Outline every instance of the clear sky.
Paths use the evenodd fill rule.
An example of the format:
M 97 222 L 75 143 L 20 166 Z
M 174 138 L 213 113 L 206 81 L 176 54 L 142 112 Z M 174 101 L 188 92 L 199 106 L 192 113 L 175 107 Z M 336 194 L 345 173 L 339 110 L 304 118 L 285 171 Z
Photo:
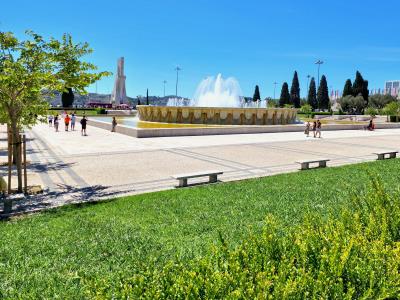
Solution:
M 222 73 L 224 77 L 232 76 L 237 78 L 245 95 L 252 96 L 255 84 L 259 85 L 262 98 L 274 95 L 274 81 L 279 83 L 276 92 L 278 98 L 281 85 L 285 80 L 291 85 L 294 70 L 298 71 L 303 96 L 306 89 L 307 75 L 317 76 L 316 59 L 323 59 L 321 74 L 326 74 L 329 88 L 342 89 L 346 78 L 353 78 L 357 69 L 368 80 L 370 88 L 383 88 L 385 80 L 400 79 L 400 0 L 377 1 L 373 0 L 280 1 L 258 0 L 117 0 L 111 1 L 95 0 L 22 0 L 8 1 L 2 0 L 0 7 L 0 30 L 14 32 L 21 38 L 25 29 L 31 29 L 45 36 L 61 37 L 64 32 L 70 33 L 76 41 L 87 41 L 95 51 L 88 60 L 98 65 L 100 69 L 116 72 L 117 57 L 124 56 L 127 90 L 129 96 L 145 95 L 147 87 L 150 95 L 163 95 L 163 80 L 167 80 L 166 94 L 175 94 L 175 65 L 182 67 L 180 74 L 179 94 L 191 98 L 200 80 L 207 76 Z M 98 92 L 110 94 L 113 86 L 113 76 L 98 82 Z M 96 86 L 90 86 L 89 91 L 94 92 Z

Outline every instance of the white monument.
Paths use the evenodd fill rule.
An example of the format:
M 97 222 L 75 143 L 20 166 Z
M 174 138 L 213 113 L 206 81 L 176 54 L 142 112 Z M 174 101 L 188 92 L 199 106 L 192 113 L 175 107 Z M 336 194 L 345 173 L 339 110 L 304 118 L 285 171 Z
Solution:
M 115 82 L 113 91 L 111 97 L 111 103 L 115 105 L 128 104 L 127 100 L 125 83 L 126 77 L 124 74 L 124 58 L 122 57 L 118 59 L 117 68 L 117 72 L 115 78 Z

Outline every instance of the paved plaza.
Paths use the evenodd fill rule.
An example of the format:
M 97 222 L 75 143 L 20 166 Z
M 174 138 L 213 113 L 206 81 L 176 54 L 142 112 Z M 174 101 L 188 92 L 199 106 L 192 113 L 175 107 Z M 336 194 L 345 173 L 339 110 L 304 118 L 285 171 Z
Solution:
M 329 166 L 334 166 L 375 160 L 374 151 L 400 149 L 400 129 L 389 129 L 372 132 L 360 130 L 354 131 L 335 131 L 323 132 L 323 139 L 315 139 L 298 132 L 286 133 L 210 136 L 171 137 L 139 139 L 88 126 L 88 136 L 81 136 L 80 131 L 56 132 L 43 123 L 28 131 L 28 159 L 30 163 L 28 173 L 29 185 L 40 184 L 46 189 L 43 195 L 33 196 L 17 205 L 16 209 L 21 211 L 41 209 L 70 203 L 90 201 L 124 195 L 135 194 L 174 188 L 178 182 L 170 177 L 176 174 L 212 170 L 220 170 L 225 173 L 220 177 L 221 181 L 229 181 L 296 171 L 300 166 L 294 162 L 301 159 L 330 158 Z M 1 135 L 0 160 L 6 161 L 6 143 L 5 128 L 1 127 Z M 2 176 L 6 176 L 6 166 L 0 168 Z

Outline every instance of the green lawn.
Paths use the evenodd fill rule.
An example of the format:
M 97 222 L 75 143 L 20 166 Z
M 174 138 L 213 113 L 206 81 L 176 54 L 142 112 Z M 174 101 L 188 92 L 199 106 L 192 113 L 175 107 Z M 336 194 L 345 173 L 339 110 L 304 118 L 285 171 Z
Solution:
M 178 257 L 184 261 L 209 252 L 212 244 L 217 243 L 220 232 L 229 244 L 234 247 L 251 230 L 257 232 L 261 229 L 266 215 L 272 213 L 288 226 L 297 223 L 308 210 L 324 214 L 348 200 L 351 193 L 361 193 L 369 183 L 370 174 L 380 174 L 389 190 L 397 189 L 400 178 L 400 160 L 388 160 L 341 167 L 307 171 L 250 180 L 154 193 L 122 198 L 113 201 L 90 205 L 70 206 L 35 215 L 0 223 L 0 298 L 52 298 L 56 297 L 77 299 L 85 296 L 85 282 L 104 278 L 118 285 L 118 278 L 125 278 L 141 270 L 143 264 L 155 264 L 161 267 L 166 261 Z

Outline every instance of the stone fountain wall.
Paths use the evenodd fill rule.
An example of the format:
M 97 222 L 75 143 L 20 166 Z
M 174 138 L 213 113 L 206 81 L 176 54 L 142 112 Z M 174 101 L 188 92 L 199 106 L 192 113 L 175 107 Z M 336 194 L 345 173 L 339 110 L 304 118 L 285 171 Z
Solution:
M 142 121 L 169 123 L 193 124 L 238 125 L 282 125 L 295 123 L 298 110 L 289 108 L 235 108 L 201 107 L 185 107 L 163 106 L 153 106 L 141 105 L 136 107 L 139 113 L 139 119 Z

